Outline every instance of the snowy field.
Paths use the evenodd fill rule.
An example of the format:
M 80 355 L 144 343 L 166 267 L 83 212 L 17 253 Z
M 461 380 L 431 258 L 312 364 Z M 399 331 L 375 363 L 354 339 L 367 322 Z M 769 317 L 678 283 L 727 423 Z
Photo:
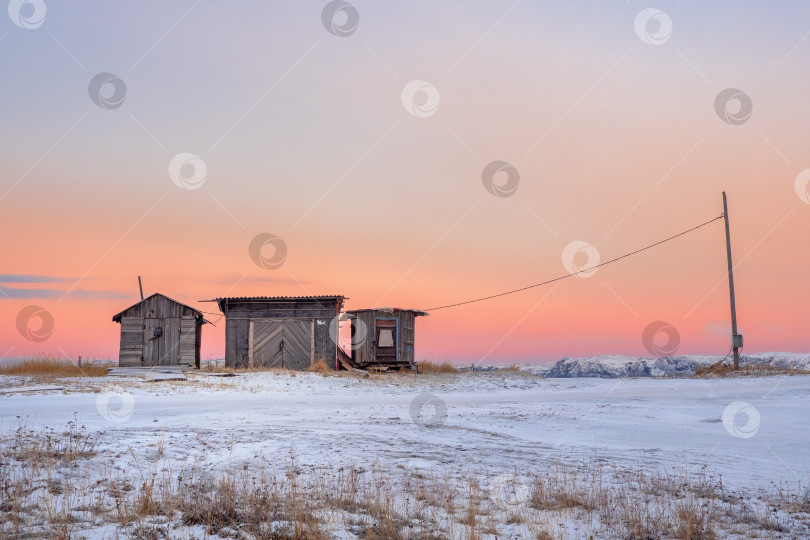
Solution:
M 800 538 L 810 536 L 810 476 L 810 375 L 707 379 L 685 378 L 545 378 L 520 370 L 477 373 L 372 375 L 370 379 L 310 373 L 256 372 L 223 379 L 194 374 L 186 381 L 146 382 L 131 378 L 79 378 L 47 382 L 63 389 L 8 392 L 32 381 L 17 377 L 0 377 L 0 413 L 4 446 L 26 437 L 51 427 L 63 433 L 74 419 L 90 434 L 99 434 L 95 455 L 52 466 L 66 480 L 51 503 L 59 510 L 67 506 L 68 485 L 85 479 L 84 492 L 108 508 L 97 516 L 76 504 L 66 530 L 74 537 L 122 537 L 149 534 L 109 515 L 114 495 L 110 479 L 126 479 L 134 491 L 150 474 L 159 478 L 193 466 L 198 474 L 262 466 L 294 473 L 353 470 L 362 475 L 381 474 L 391 484 L 393 512 L 401 517 L 400 537 L 515 538 L 615 538 L 634 536 L 587 504 L 545 504 L 537 492 L 564 478 L 582 476 L 623 490 L 634 475 L 661 475 L 684 485 L 668 492 L 673 500 L 684 500 L 696 484 L 712 492 L 695 495 L 696 505 L 717 504 L 711 527 L 718 537 L 751 537 Z M 440 477 L 443 488 L 460 492 L 458 506 L 467 508 L 472 497 L 482 517 L 465 525 L 450 507 L 431 512 L 429 526 L 415 524 L 428 518 L 410 515 L 408 495 L 399 500 L 397 481 Z M 165 516 L 150 518 L 154 538 L 237 536 L 235 528 L 216 530 Z M 375 514 L 351 510 L 352 517 L 319 514 L 329 538 L 369 537 Z M 36 509 L 18 514 L 18 521 L 36 530 Z M 19 468 L 16 473 L 6 457 L 7 476 L 34 474 Z M 4 504 L 4 532 L 14 529 Z M 472 485 L 481 493 L 474 496 L 459 487 Z M 638 504 L 649 504 L 651 495 L 643 493 Z M 29 491 L 39 490 L 32 475 Z M 659 537 L 678 536 L 670 530 Z

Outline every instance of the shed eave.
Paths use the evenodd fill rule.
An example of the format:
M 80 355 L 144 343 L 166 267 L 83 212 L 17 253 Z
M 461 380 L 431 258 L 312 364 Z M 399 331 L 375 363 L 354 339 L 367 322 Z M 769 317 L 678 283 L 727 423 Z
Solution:
M 413 309 L 390 307 L 382 307 L 380 308 L 369 308 L 349 310 L 345 311 L 348 317 L 353 318 L 355 314 L 363 312 L 384 312 L 388 313 L 405 312 L 412 312 L 416 316 L 429 316 L 429 312 L 417 309 Z
M 264 303 L 305 302 L 313 302 L 324 301 L 337 303 L 338 310 L 342 309 L 344 301 L 349 299 L 342 295 L 318 295 L 316 296 L 265 296 L 243 297 L 222 297 L 209 300 L 201 300 L 201 302 L 216 302 L 219 308 L 222 313 L 227 313 L 227 307 L 229 303 L 249 304 L 252 303 Z

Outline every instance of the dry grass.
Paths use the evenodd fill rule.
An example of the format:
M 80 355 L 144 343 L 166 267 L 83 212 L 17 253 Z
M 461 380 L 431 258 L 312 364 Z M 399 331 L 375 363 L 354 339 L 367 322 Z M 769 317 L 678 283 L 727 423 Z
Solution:
M 233 373 L 237 374 L 242 373 L 267 372 L 285 372 L 290 370 L 276 368 L 270 368 L 263 366 L 241 367 L 233 368 L 235 367 L 221 366 L 208 366 L 204 365 L 198 370 L 202 372 L 223 373 Z
M 28 376 L 43 378 L 88 377 L 102 377 L 107 375 L 107 370 L 114 364 L 85 363 L 80 370 L 76 364 L 70 361 L 42 358 L 31 358 L 0 366 L 0 374 L 5 375 Z
M 257 365 L 248 367 L 240 367 L 214 366 L 203 363 L 199 371 L 213 373 L 232 373 L 237 374 L 266 372 L 293 375 L 298 371 L 287 368 L 275 367 L 269 367 L 261 365 Z M 338 373 L 322 358 L 315 360 L 305 371 L 314 373 L 327 374 L 333 374 Z
M 38 430 L 31 429 L 22 417 L 17 417 L 17 424 L 13 431 L 7 435 L 0 437 L 1 452 L 0 459 L 12 459 L 18 462 L 33 464 L 36 468 L 59 462 L 70 462 L 77 459 L 93 457 L 97 454 L 97 448 L 103 432 L 89 433 L 84 425 L 80 425 L 76 417 L 72 420 L 68 421 L 64 428 L 45 428 Z
M 418 373 L 458 373 L 459 369 L 448 362 L 434 363 L 435 362 L 422 361 L 417 364 L 418 369 Z
M 114 458 L 124 469 L 112 472 L 105 468 L 112 458 L 98 439 L 104 434 L 89 434 L 74 419 L 65 428 L 30 430 L 22 419 L 8 435 L 0 434 L 0 537 L 49 538 L 95 537 L 93 527 L 112 524 L 115 536 L 143 538 L 206 537 L 273 539 L 322 539 L 348 536 L 366 539 L 493 538 L 569 538 L 572 529 L 578 538 L 594 538 L 715 540 L 733 533 L 749 538 L 799 538 L 810 532 L 810 492 L 804 485 L 777 486 L 768 494 L 755 489 L 745 493 L 728 493 L 720 478 L 681 471 L 630 471 L 592 462 L 585 466 L 558 464 L 537 472 L 514 473 L 527 488 L 527 499 L 507 509 L 494 504 L 487 485 L 495 476 L 484 471 L 422 471 L 376 464 L 311 467 L 298 463 L 296 457 L 231 461 L 212 468 L 210 464 L 156 458 L 133 449 Z
M 323 360 L 318 360 L 309 366 L 308 370 L 306 371 L 315 373 L 324 374 L 332 374 L 336 373 L 334 369 L 330 368 L 328 364 Z
M 694 375 L 697 377 L 728 377 L 747 376 L 790 375 L 805 375 L 810 374 L 809 370 L 791 367 L 784 368 L 776 366 L 764 365 L 759 366 L 753 365 L 741 365 L 739 370 L 734 370 L 732 363 L 721 360 L 708 366 L 699 365 L 695 369 Z

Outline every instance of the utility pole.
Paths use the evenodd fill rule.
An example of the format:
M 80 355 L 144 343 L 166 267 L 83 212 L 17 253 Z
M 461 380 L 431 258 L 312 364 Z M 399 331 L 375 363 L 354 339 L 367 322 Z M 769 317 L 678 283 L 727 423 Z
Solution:
M 145 300 L 144 299 L 142 286 L 141 277 L 141 276 L 138 276 L 138 278 L 140 294 L 141 301 Z
M 733 269 L 730 240 L 730 232 L 726 193 L 723 191 L 723 213 L 725 224 L 727 254 L 728 270 L 728 276 L 730 295 L 731 323 L 732 343 L 735 370 L 739 370 L 739 350 L 743 343 L 742 335 L 738 333 L 737 326 L 735 294 L 733 276 Z

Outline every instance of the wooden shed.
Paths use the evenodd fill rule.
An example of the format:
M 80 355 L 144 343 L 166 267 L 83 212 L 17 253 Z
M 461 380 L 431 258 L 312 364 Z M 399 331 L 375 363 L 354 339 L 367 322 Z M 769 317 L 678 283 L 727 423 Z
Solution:
M 325 296 L 287 297 L 232 297 L 215 299 L 226 320 L 226 341 L 225 364 L 229 367 L 251 367 L 255 366 L 274 367 L 302 370 L 307 368 L 313 363 L 323 359 L 330 367 L 335 366 L 338 346 L 335 339 L 330 338 L 330 324 L 339 316 L 345 297 L 338 295 Z
M 121 324 L 121 335 L 119 355 L 119 363 L 120 367 L 143 366 L 190 365 L 200 367 L 201 327 L 206 322 L 201 311 L 197 310 L 164 295 L 156 293 L 113 316 L 112 320 Z
M 352 324 L 352 335 L 355 342 L 352 348 L 351 360 L 357 368 L 365 369 L 371 367 L 387 369 L 415 368 L 415 317 L 428 315 L 426 311 L 385 307 L 386 308 L 350 310 L 346 312 Z

